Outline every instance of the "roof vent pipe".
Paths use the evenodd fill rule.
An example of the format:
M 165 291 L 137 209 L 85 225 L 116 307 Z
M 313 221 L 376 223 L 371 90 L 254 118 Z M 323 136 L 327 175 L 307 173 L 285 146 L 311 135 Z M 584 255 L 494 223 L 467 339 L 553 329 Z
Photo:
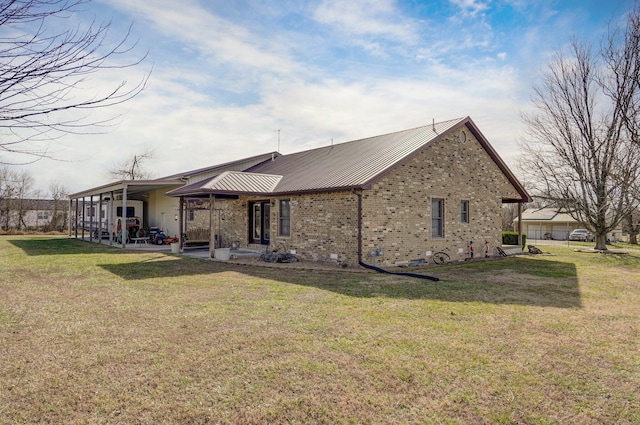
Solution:
M 435 125 L 435 120 L 436 119 L 432 118 L 432 126 L 433 132 L 436 132 Z

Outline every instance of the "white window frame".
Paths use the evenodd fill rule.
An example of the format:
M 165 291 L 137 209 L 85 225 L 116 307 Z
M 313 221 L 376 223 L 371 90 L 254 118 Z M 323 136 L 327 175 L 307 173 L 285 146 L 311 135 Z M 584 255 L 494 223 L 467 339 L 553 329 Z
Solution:
M 431 226 L 432 232 L 432 238 L 444 238 L 444 232 L 445 202 L 444 198 L 437 198 L 433 197 L 431 201 L 431 218 L 432 222 Z M 437 211 L 434 207 L 437 201 Z
M 278 237 L 291 237 L 291 203 L 290 199 L 280 199 L 278 202 Z M 288 215 L 283 215 L 283 205 L 285 202 L 287 205 L 287 209 Z M 286 226 L 283 224 L 286 223 Z

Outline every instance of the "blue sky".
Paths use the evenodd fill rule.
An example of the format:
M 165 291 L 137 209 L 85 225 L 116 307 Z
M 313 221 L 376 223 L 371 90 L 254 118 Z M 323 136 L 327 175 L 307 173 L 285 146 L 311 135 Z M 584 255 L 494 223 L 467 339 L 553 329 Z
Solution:
M 550 55 L 568 45 L 572 36 L 598 43 L 609 22 L 620 23 L 633 1 L 582 1 L 466 0 L 436 1 L 386 0 L 244 1 L 222 0 L 94 0 L 66 24 L 81 24 L 94 20 L 111 20 L 114 39 L 133 22 L 132 38 L 138 42 L 131 55 L 149 54 L 143 64 L 134 69 L 107 71 L 91 77 L 92 89 L 111 89 L 125 79 L 133 85 L 153 67 L 148 86 L 136 99 L 114 110 L 94 112 L 97 119 L 103 114 L 123 114 L 117 125 L 104 135 L 66 137 L 56 143 L 57 157 L 70 162 L 43 160 L 27 166 L 43 189 L 54 179 L 74 192 L 109 182 L 106 171 L 121 159 L 151 148 L 156 156 L 145 165 L 157 177 L 278 149 L 278 128 L 282 154 L 405 129 L 453 118 L 470 116 L 504 159 L 514 168 L 518 152 L 517 141 L 524 133 L 519 113 L 528 109 L 531 88 Z

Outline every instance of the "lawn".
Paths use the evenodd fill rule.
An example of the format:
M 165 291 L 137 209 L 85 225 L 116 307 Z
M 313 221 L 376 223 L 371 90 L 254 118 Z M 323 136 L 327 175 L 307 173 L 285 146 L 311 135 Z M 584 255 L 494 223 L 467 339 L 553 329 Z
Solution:
M 44 423 L 85 424 L 630 424 L 640 423 L 640 253 L 610 254 L 577 253 L 567 247 L 541 247 L 550 254 L 425 268 L 420 271 L 440 277 L 438 282 L 366 272 L 276 268 L 225 264 L 164 254 L 121 250 L 57 237 L 7 236 L 0 239 L 0 424 Z

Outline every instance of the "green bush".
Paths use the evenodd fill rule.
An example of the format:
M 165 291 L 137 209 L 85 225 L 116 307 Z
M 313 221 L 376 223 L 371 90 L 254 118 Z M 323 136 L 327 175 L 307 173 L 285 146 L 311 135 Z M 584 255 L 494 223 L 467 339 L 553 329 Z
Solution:
M 503 231 L 502 234 L 502 241 L 503 245 L 518 245 L 518 233 L 516 232 Z M 524 248 L 526 244 L 526 235 L 522 234 L 522 247 L 524 250 Z

